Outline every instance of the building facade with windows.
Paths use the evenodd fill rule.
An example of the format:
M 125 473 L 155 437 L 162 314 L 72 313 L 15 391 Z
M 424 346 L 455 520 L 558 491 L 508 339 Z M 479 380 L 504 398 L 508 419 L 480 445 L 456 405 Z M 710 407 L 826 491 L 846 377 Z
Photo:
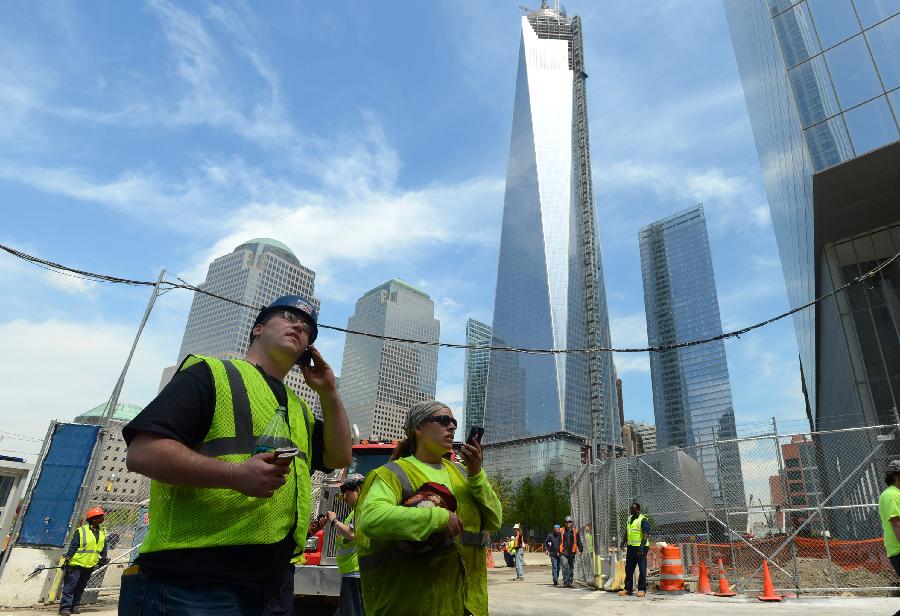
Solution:
M 363 438 L 395 439 L 404 438 L 403 424 L 409 409 L 418 402 L 434 399 L 436 393 L 438 349 L 434 347 L 348 334 L 345 343 L 339 391 L 350 421 L 357 425 Z M 427 294 L 402 281 L 393 279 L 367 292 L 357 301 L 354 313 L 348 321 L 348 329 L 382 336 L 439 342 L 440 324 L 434 317 L 434 302 Z
M 120 430 L 142 410 L 140 406 L 118 402 L 109 422 L 109 430 L 104 441 L 104 449 L 100 454 L 99 464 L 94 484 L 91 488 L 91 502 L 110 507 L 118 505 L 138 503 L 149 496 L 150 479 L 142 475 L 129 471 L 126 465 L 126 445 Z M 74 422 L 88 424 L 100 425 L 109 403 L 104 403 L 75 417 Z
M 838 288 L 884 263 L 900 249 L 900 74 L 900 3 L 892 0 L 770 0 L 764 2 L 724 1 L 764 181 L 790 303 L 797 308 Z M 900 300 L 900 264 L 894 262 L 863 284 L 858 284 L 794 315 L 807 411 L 812 429 L 825 430 L 894 423 L 900 392 L 900 329 L 897 317 Z M 820 439 L 823 490 L 834 488 L 850 473 L 863 473 L 868 453 L 874 452 L 878 471 L 897 452 L 896 444 L 872 441 L 871 446 L 852 442 L 851 435 L 830 435 Z M 848 520 L 836 520 L 831 532 L 843 533 L 852 526 Z
M 609 346 L 609 326 L 593 196 L 584 83 L 585 76 L 581 20 L 543 3 L 538 10 L 527 10 L 521 21 L 521 33 L 501 235 L 493 324 L 493 346 L 547 349 Z M 610 354 L 535 354 L 495 352 L 491 353 L 485 412 L 486 442 L 496 443 L 563 433 L 586 439 L 596 434 L 600 450 L 621 442 L 615 387 L 615 373 Z
M 733 444 L 721 447 L 718 457 L 714 448 L 694 448 L 701 443 L 736 438 L 735 418 L 724 341 L 719 341 L 650 354 L 657 445 L 659 449 L 671 447 L 688 448 L 697 455 L 717 498 L 721 498 L 720 483 L 729 503 L 744 506 L 744 490 L 737 447 Z M 722 329 L 715 281 L 703 206 L 697 205 L 641 228 L 639 234 L 648 340 L 650 346 L 665 346 L 722 335 Z
M 303 266 L 291 250 L 285 244 L 269 238 L 254 238 L 240 245 L 231 253 L 215 259 L 209 267 L 206 279 L 199 287 L 204 290 L 252 306 L 264 306 L 282 295 L 300 295 L 310 300 L 318 310 L 320 303 L 314 296 L 315 272 Z M 195 293 L 182 342 L 176 367 L 165 368 L 160 386 L 161 391 L 174 372 L 188 354 L 208 355 L 224 359 L 244 357 L 249 345 L 249 333 L 259 311 L 234 304 L 200 293 Z M 293 368 L 284 380 L 300 397 L 307 401 L 317 417 L 321 417 L 321 404 L 317 394 L 307 386 L 299 368 Z
M 464 405 L 465 426 L 461 439 L 465 438 L 472 426 L 484 426 L 485 393 L 488 377 L 490 361 L 490 350 L 467 348 L 465 354 Z M 471 318 L 467 320 L 466 333 L 466 347 L 479 346 L 490 346 L 492 339 L 492 326 Z

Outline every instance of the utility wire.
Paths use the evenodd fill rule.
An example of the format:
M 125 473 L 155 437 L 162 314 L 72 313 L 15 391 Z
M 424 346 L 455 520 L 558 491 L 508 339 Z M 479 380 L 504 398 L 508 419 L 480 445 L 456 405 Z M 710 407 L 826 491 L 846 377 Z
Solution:
M 900 258 L 900 251 L 867 272 L 856 277 L 842 286 L 807 303 L 755 324 L 737 330 L 706 338 L 677 343 L 643 347 L 622 348 L 610 347 L 592 347 L 572 349 L 541 349 L 518 347 L 483 345 L 473 345 L 403 338 L 370 333 L 320 323 L 317 327 L 344 333 L 389 341 L 435 347 L 520 353 L 538 355 L 573 354 L 587 354 L 608 352 L 622 353 L 664 352 L 701 345 L 711 342 L 735 338 L 785 318 L 815 305 L 865 280 L 870 279 Z M 42 267 L 49 268 L 60 273 L 74 273 L 88 279 L 105 282 L 138 286 L 158 286 L 162 292 L 174 289 L 184 289 L 236 305 L 258 311 L 264 307 L 250 305 L 215 293 L 188 283 L 179 277 L 177 283 L 167 281 L 157 282 L 135 280 L 80 270 L 42 259 L 0 244 L 0 248 L 16 257 Z

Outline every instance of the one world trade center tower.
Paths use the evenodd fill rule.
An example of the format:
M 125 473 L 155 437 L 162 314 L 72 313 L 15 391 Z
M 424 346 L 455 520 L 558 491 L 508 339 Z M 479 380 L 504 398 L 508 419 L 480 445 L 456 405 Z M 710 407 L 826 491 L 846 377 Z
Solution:
M 585 91 L 585 72 L 580 19 L 544 3 L 521 18 L 521 37 L 507 175 L 493 323 L 493 345 L 534 349 L 575 349 L 610 346 L 609 325 L 593 195 Z M 593 432 L 602 449 L 621 442 L 614 367 L 611 354 L 536 354 L 495 351 L 491 354 L 485 408 L 486 443 L 524 442 L 557 438 L 581 443 Z

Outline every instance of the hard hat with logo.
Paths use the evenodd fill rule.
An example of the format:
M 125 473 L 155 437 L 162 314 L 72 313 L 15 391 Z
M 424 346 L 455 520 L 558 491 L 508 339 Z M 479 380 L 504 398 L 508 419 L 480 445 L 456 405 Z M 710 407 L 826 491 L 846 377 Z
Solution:
M 363 475 L 356 473 L 349 475 L 345 478 L 340 487 L 340 491 L 343 493 L 354 489 L 362 485 L 365 479 Z
M 299 295 L 286 295 L 276 299 L 260 311 L 251 329 L 251 341 L 253 327 L 265 320 L 267 316 L 280 309 L 290 309 L 302 313 L 308 320 L 310 325 L 309 336 L 309 344 L 313 343 L 317 337 L 318 330 L 317 325 L 318 313 L 311 301 Z
M 88 510 L 85 517 L 89 520 L 96 517 L 105 516 L 105 511 L 100 507 L 95 507 Z

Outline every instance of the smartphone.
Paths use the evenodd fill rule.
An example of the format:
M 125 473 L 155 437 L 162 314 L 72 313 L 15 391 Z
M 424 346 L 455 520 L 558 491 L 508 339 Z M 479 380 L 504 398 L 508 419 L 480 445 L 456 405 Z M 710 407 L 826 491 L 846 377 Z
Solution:
M 484 433 L 484 428 L 480 426 L 472 426 L 465 442 L 470 443 L 473 439 L 480 444 Z
M 284 447 L 275 449 L 276 457 L 274 464 L 282 466 L 285 466 L 291 463 L 293 459 L 299 454 L 299 449 L 295 447 Z
M 298 360 L 297 364 L 302 367 L 311 367 L 313 359 L 312 354 L 307 348 Z

